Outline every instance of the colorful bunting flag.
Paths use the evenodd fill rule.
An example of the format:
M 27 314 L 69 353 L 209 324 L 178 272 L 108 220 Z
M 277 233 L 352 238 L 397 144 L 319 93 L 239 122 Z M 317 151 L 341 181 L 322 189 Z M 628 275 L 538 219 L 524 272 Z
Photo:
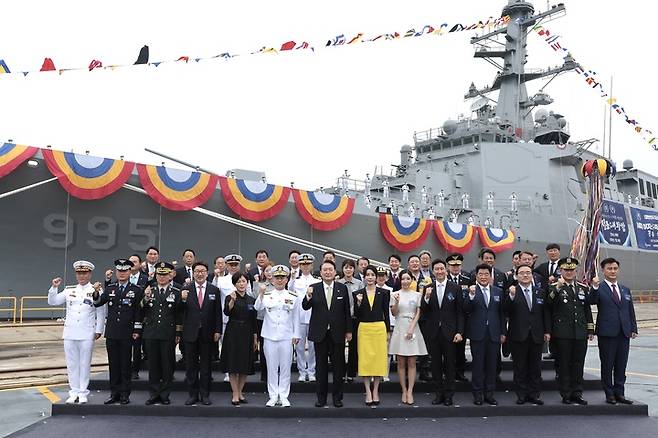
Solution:
M 239 179 L 220 177 L 219 182 L 221 189 L 222 195 L 227 205 L 240 217 L 259 222 L 269 219 L 279 214 L 286 205 L 290 195 L 290 188 L 286 187 L 273 185 L 260 181 L 248 181 Z
M 25 161 L 33 156 L 38 149 L 35 147 L 19 145 L 12 143 L 4 143 L 0 148 L 0 178 L 10 173 Z
M 4 60 L 0 59 L 0 74 L 6 74 L 11 73 L 11 72 L 8 67 Z
M 178 211 L 190 210 L 199 206 L 208 201 L 216 189 L 218 177 L 208 173 L 167 168 L 160 166 L 137 164 L 138 173 L 142 186 L 149 195 L 153 199 L 165 208 Z
M 352 216 L 355 200 L 347 196 L 341 196 L 317 192 L 293 189 L 293 196 L 297 210 L 304 220 L 312 226 L 314 230 L 329 231 L 337 229 L 347 224 Z
M 457 252 L 463 254 L 469 251 L 475 241 L 476 232 L 472 225 L 442 221 L 436 221 L 434 225 L 435 233 L 442 246 L 449 252 Z
M 404 252 L 408 252 L 422 245 L 426 239 L 431 227 L 431 221 L 425 219 L 395 216 L 388 214 L 380 214 L 380 229 L 386 241 L 397 250 Z
M 54 63 L 51 58 L 45 58 L 44 60 L 41 68 L 40 71 L 52 71 L 56 70 Z
M 68 193 L 77 198 L 87 200 L 94 200 L 106 197 L 121 188 L 131 175 L 134 167 L 134 163 L 121 160 L 116 160 L 69 152 L 57 151 L 49 149 L 41 149 L 48 168 L 53 175 L 57 177 L 61 185 Z
M 513 231 L 493 228 L 478 227 L 478 232 L 481 243 L 483 247 L 487 247 L 491 249 L 496 253 L 498 253 L 509 249 L 513 247 L 515 242 L 515 235 Z

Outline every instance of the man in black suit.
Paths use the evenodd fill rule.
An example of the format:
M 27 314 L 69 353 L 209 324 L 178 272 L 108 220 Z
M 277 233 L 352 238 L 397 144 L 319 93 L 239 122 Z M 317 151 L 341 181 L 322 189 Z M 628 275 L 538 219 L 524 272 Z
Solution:
M 461 286 L 447 280 L 447 273 L 445 261 L 436 258 L 431 265 L 435 280 L 432 284 L 425 286 L 421 303 L 421 312 L 426 316 L 422 334 L 431 357 L 431 364 L 432 374 L 436 388 L 436 396 L 431 404 L 437 405 L 442 403 L 446 406 L 452 406 L 455 387 L 455 345 L 463 340 L 464 320 L 462 311 L 463 303 Z
M 138 254 L 134 254 L 129 257 L 129 260 L 134 264 L 130 271 L 129 282 L 139 288 L 143 291 L 149 283 L 149 278 L 147 274 L 141 270 L 142 259 Z M 131 380 L 139 380 L 139 371 L 141 368 L 141 363 L 143 358 L 147 356 L 144 351 L 142 336 L 133 339 L 132 344 Z
M 366 257 L 359 257 L 356 262 L 356 270 L 353 276 L 357 279 L 361 281 L 365 284 L 365 280 L 364 273 L 366 267 L 370 265 L 370 260 Z
M 546 253 L 548 261 L 543 263 L 536 267 L 534 271 L 544 279 L 544 284 L 550 285 L 558 280 L 560 271 L 558 264 L 560 257 L 560 246 L 556 243 L 551 243 L 546 246 Z
M 468 287 L 471 283 L 471 279 L 469 275 L 462 271 L 462 266 L 464 258 L 460 253 L 449 254 L 446 260 L 448 271 L 447 280 L 461 287 L 462 295 L 462 301 L 468 296 Z M 465 331 L 460 334 L 462 334 L 462 341 L 455 344 L 455 380 L 461 382 L 469 382 L 465 375 L 466 362 L 465 349 L 467 335 Z M 466 326 L 466 320 L 464 317 L 464 323 Z
M 550 340 L 550 314 L 544 304 L 546 297 L 546 292 L 532 283 L 532 270 L 530 266 L 522 265 L 516 268 L 517 286 L 511 286 L 509 294 L 503 299 L 503 309 L 509 319 L 508 334 L 513 360 L 514 380 L 517 396 L 517 404 L 523 404 L 527 401 L 536 405 L 543 405 L 540 395 L 541 375 L 541 356 L 543 343 Z
M 259 249 L 256 253 L 255 259 L 256 263 L 256 266 L 251 266 L 248 272 L 251 282 L 255 282 L 264 281 L 263 273 L 269 262 L 269 257 L 268 252 L 264 249 Z
M 334 262 L 326 260 L 321 264 L 321 272 L 322 282 L 310 285 L 302 302 L 302 309 L 307 310 L 312 309 L 309 327 L 308 337 L 314 344 L 316 358 L 317 398 L 316 407 L 322 407 L 326 405 L 328 389 L 328 361 L 330 356 L 333 369 L 333 403 L 335 407 L 343 407 L 343 377 L 345 373 L 345 343 L 352 340 L 352 321 L 347 287 L 335 281 L 336 269 Z
M 400 267 L 401 265 L 401 258 L 398 254 L 393 254 L 389 256 L 389 272 L 387 280 L 386 285 L 392 288 L 392 293 L 401 289 L 401 284 L 399 275 L 401 271 Z
M 185 310 L 183 322 L 183 342 L 185 343 L 186 379 L 190 396 L 184 405 L 194 405 L 200 400 L 203 405 L 211 405 L 209 396 L 211 379 L 211 349 L 214 342 L 218 342 L 221 336 L 222 328 L 222 312 L 220 300 L 220 290 L 212 284 L 207 282 L 208 266 L 203 262 L 197 262 L 192 265 L 193 281 L 181 289 L 181 304 Z
M 476 285 L 470 286 L 468 296 L 464 301 L 463 309 L 468 319 L 468 331 L 471 344 L 471 351 L 473 356 L 472 367 L 472 384 L 474 396 L 474 404 L 482 406 L 483 400 L 492 406 L 498 404 L 493 395 L 496 382 L 496 369 L 501 345 L 506 339 L 505 324 L 502 306 L 504 292 L 491 283 L 491 266 L 487 264 L 481 264 L 476 267 Z
M 195 261 L 195 254 L 194 250 L 190 249 L 185 249 L 182 256 L 183 265 L 176 268 L 174 282 L 183 285 L 187 283 L 192 281 L 193 274 L 192 273 L 192 267 Z

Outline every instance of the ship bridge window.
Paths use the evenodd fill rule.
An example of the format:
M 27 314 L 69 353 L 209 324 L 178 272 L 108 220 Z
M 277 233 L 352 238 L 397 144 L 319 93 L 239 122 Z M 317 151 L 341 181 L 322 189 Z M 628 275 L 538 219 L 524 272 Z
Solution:
M 640 193 L 641 195 L 645 195 L 644 182 L 644 180 L 640 178 L 639 179 L 639 187 Z
M 656 184 L 652 183 L 652 189 L 653 197 L 654 199 L 658 199 L 658 196 Z
M 647 196 L 651 197 L 652 196 L 651 191 L 651 185 L 650 181 L 646 181 L 646 186 Z

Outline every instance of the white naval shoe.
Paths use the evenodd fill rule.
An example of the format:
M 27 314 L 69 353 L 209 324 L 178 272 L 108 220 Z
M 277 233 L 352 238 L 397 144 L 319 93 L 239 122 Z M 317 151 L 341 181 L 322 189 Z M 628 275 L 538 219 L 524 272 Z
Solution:
M 311 382 L 316 382 L 316 378 L 314 374 L 313 376 L 312 374 L 308 376 L 308 381 Z
M 291 405 L 291 404 L 287 398 L 281 398 L 280 401 L 282 407 L 290 407 Z
M 300 373 L 298 378 L 298 382 L 305 382 L 306 380 L 306 376 L 304 374 Z
M 272 397 L 274 398 L 270 398 L 266 403 L 266 407 L 272 407 L 276 406 L 277 402 L 278 402 L 278 398 L 276 397 Z
M 79 395 L 78 398 L 78 403 L 80 404 L 84 404 L 88 402 L 87 396 L 81 395 Z
M 65 402 L 67 404 L 73 404 L 77 402 L 78 401 L 78 397 L 74 395 L 72 395 L 67 398 Z

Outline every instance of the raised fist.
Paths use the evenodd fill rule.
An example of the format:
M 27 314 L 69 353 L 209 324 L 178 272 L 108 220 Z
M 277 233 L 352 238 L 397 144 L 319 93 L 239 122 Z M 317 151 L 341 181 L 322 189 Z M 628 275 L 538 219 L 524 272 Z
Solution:
M 186 285 L 191 283 L 192 279 L 188 277 L 186 278 L 185 279 L 185 283 Z
M 214 273 L 216 277 L 220 277 L 222 272 L 221 271 L 220 269 L 216 269 L 215 268 Z
M 150 300 L 152 296 L 152 293 L 150 285 L 149 287 L 148 285 L 144 291 L 144 295 L 146 300 Z
M 357 294 L 356 293 L 357 304 L 360 305 L 361 305 L 363 298 L 363 294 L 361 293 Z
M 394 294 L 393 293 L 393 297 L 396 302 L 399 303 L 400 298 L 400 294 L 399 292 Z
M 471 285 L 469 288 L 469 295 L 472 297 L 474 297 L 476 292 L 476 287 L 475 285 Z
M 236 299 L 236 292 L 235 290 L 230 294 L 231 300 L 235 301 Z
M 432 291 L 432 289 L 428 287 L 428 288 L 425 289 L 425 299 L 428 300 L 430 299 Z
M 306 294 L 309 299 L 312 297 L 313 293 L 313 287 L 309 286 L 307 289 L 307 293 Z
M 108 269 L 105 273 L 105 278 L 107 281 L 111 280 L 113 273 L 114 272 L 110 269 Z
M 516 292 L 516 287 L 514 286 L 510 286 L 509 289 L 509 294 L 510 298 L 514 299 Z
M 259 295 L 264 295 L 265 291 L 266 293 L 267 286 L 264 284 L 260 284 L 259 289 Z
M 61 285 L 62 281 L 63 280 L 59 277 L 52 279 L 52 286 L 57 288 L 58 287 Z
M 591 283 L 592 287 L 597 288 L 600 284 L 600 280 L 598 276 L 595 276 L 591 281 Z
M 186 301 L 188 297 L 188 290 L 185 290 L 185 289 L 181 291 L 181 298 L 183 302 L 187 302 Z
M 566 283 L 564 279 L 560 277 L 557 281 L 559 287 L 561 287 Z
M 100 282 L 94 282 L 92 286 L 96 292 L 99 292 L 102 286 Z

